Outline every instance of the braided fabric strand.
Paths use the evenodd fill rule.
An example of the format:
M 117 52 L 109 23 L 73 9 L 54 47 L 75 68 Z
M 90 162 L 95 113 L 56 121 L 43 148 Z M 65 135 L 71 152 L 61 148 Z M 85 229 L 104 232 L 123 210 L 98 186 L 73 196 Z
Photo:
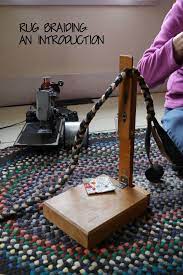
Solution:
M 5 212 L 5 211 L 0 214 L 0 221 L 7 221 L 7 220 L 12 218 L 17 215 L 21 215 L 25 212 L 23 211 L 30 212 L 33 210 L 35 211 L 35 204 L 37 203 L 41 203 L 42 201 L 47 199 L 52 195 L 58 191 L 63 184 L 67 181 L 77 165 L 81 148 L 85 133 L 90 123 L 94 117 L 96 113 L 102 106 L 112 93 L 131 71 L 130 69 L 126 69 L 120 73 L 114 81 L 109 87 L 106 91 L 87 114 L 85 118 L 81 123 L 78 132 L 77 132 L 72 150 L 71 160 L 69 165 L 65 172 L 63 177 L 58 179 L 58 181 L 54 189 L 51 187 L 49 188 L 49 192 L 45 193 L 36 192 L 36 197 L 33 193 L 26 201 L 21 204 L 16 203 L 18 204 L 13 205 L 13 207 L 9 212 Z
M 147 126 L 145 140 L 145 146 L 146 152 L 148 159 L 152 166 L 152 162 L 150 158 L 150 138 L 152 131 L 152 122 L 155 117 L 154 105 L 149 88 L 146 83 L 143 77 L 137 69 L 133 69 L 133 73 L 135 74 L 137 78 L 137 82 L 138 82 L 142 92 L 146 106 L 147 115 L 146 120 L 147 118 Z
M 137 78 L 137 82 L 138 82 L 142 92 L 146 106 L 147 114 L 147 120 L 152 120 L 155 115 L 153 100 L 151 96 L 151 94 L 149 88 L 144 79 L 142 75 L 140 75 L 140 73 L 137 69 L 133 69 L 134 76 L 135 74 Z

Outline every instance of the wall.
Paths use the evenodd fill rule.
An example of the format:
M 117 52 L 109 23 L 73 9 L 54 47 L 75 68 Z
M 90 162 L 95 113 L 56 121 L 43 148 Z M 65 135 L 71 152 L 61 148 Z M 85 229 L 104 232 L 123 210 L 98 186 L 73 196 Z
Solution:
M 165 15 L 170 8 L 173 2 L 172 0 L 161 0 L 157 6 L 136 7 L 134 6 L 115 7 L 103 6 L 99 7 L 75 6 L 22 6 L 0 7 L 0 32 L 1 36 L 0 43 L 0 106 L 32 103 L 35 98 L 35 90 L 40 84 L 40 78 L 45 75 L 53 76 L 53 80 L 63 79 L 65 83 L 61 96 L 62 99 L 66 98 L 95 97 L 100 96 L 118 72 L 119 54 L 130 54 L 134 56 L 135 65 L 143 52 L 149 45 L 159 30 L 162 21 Z M 47 22 L 84 22 L 87 26 L 89 34 L 95 34 L 104 35 L 105 40 L 104 45 L 82 45 L 78 46 L 68 45 L 38 45 L 36 42 L 31 45 L 19 45 L 20 37 L 19 24 L 23 22 L 29 23 L 36 22 L 41 26 Z M 37 34 L 33 33 L 33 38 L 35 38 Z M 38 33 L 43 34 L 42 29 Z

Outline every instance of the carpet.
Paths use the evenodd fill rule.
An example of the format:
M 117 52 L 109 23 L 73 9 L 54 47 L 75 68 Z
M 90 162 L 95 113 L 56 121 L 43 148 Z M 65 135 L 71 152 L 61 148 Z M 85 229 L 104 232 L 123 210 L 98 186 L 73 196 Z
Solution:
M 136 130 L 135 141 L 134 172 L 134 182 L 152 193 L 148 211 L 140 218 L 121 228 L 100 244 L 96 248 L 89 250 L 82 247 L 56 227 L 45 219 L 41 211 L 25 212 L 23 216 L 19 216 L 6 222 L 0 222 L 0 273 L 7 274 L 40 274 L 44 275 L 69 274 L 183 274 L 183 188 L 182 179 L 178 178 L 168 162 L 160 155 L 156 145 L 152 142 L 152 158 L 164 166 L 165 172 L 162 182 L 154 184 L 147 181 L 144 174 L 145 170 L 148 166 L 148 162 L 145 152 L 144 142 L 145 130 Z M 27 148 L 10 147 L 0 151 L 0 213 L 3 209 L 8 212 L 16 201 L 24 201 L 33 192 L 41 190 L 43 185 L 54 186 L 57 178 L 63 174 L 69 160 L 69 153 L 60 148 L 46 151 Z M 100 133 L 90 134 L 90 143 L 88 149 L 83 149 L 78 166 L 68 181 L 57 194 L 65 191 L 71 186 L 75 186 L 82 183 L 82 177 L 94 177 L 104 173 L 118 179 L 118 160 L 119 148 L 116 133 L 111 133 Z

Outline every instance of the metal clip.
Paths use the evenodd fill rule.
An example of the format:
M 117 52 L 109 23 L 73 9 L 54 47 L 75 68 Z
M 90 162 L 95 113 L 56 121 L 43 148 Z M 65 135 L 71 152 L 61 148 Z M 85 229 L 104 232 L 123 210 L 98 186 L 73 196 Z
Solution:
M 127 185 L 128 185 L 129 180 L 127 176 L 124 175 L 120 177 L 120 183 Z

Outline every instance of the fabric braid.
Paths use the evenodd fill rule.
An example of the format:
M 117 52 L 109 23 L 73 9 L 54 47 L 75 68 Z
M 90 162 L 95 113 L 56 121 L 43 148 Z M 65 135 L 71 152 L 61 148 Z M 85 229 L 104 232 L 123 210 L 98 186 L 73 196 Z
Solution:
M 21 215 L 25 212 L 24 211 L 28 212 L 34 210 L 35 210 L 36 204 L 37 203 L 42 202 L 42 201 L 47 199 L 59 190 L 62 185 L 67 181 L 77 165 L 79 159 L 79 155 L 81 150 L 82 144 L 87 128 L 97 112 L 102 106 L 116 88 L 126 77 L 127 73 L 130 70 L 126 69 L 120 73 L 111 85 L 110 85 L 106 91 L 87 114 L 80 124 L 79 129 L 75 137 L 74 146 L 73 144 L 71 158 L 69 165 L 66 169 L 62 178 L 59 178 L 57 183 L 56 184 L 54 190 L 53 188 L 49 188 L 49 192 L 46 193 L 40 192 L 39 195 L 32 194 L 26 201 L 20 204 L 15 204 L 12 209 L 8 212 L 5 211 L 0 214 L 0 221 L 5 221 L 12 218 L 16 215 Z

